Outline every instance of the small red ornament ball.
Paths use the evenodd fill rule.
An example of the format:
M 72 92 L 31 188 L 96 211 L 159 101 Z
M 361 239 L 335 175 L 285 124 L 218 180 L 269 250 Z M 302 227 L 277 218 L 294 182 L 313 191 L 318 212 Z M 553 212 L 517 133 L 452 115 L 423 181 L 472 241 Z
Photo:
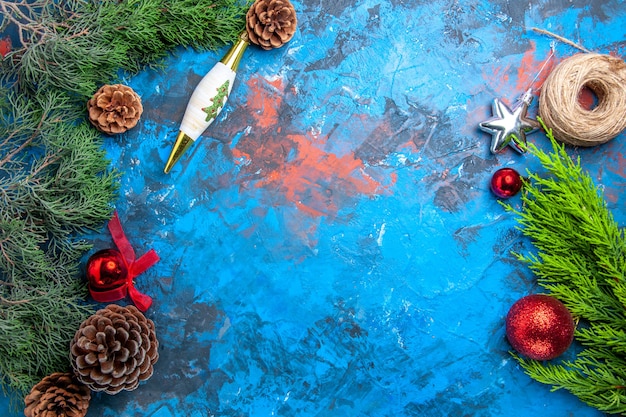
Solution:
M 519 192 L 522 187 L 523 183 L 522 177 L 520 175 L 517 171 L 511 168 L 500 168 L 493 175 L 490 183 L 492 192 L 498 197 L 503 198 L 510 198 Z
M 90 288 L 100 291 L 109 290 L 120 286 L 124 284 L 128 273 L 127 267 L 122 255 L 119 251 L 112 249 L 105 249 L 96 252 L 89 257 L 86 266 L 86 274 L 89 281 Z
M 512 305 L 506 317 L 506 336 L 513 348 L 521 354 L 531 359 L 540 360 L 551 360 L 563 354 L 569 347 L 573 340 L 575 325 L 571 314 L 562 302 L 553 297 L 542 294 L 534 294 L 522 298 Z

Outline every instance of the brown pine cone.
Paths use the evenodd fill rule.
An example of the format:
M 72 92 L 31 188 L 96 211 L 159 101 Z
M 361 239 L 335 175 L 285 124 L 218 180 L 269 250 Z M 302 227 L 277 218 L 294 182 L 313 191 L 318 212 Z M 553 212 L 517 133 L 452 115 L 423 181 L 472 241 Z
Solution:
M 296 31 L 297 19 L 294 7 L 289 0 L 255 0 L 246 15 L 246 28 L 250 42 L 257 45 L 266 50 L 274 48 L 279 48 L 292 38 Z
M 119 84 L 102 86 L 87 103 L 89 120 L 98 130 L 108 134 L 117 134 L 125 132 L 135 126 L 138 122 L 143 111 L 141 100 L 132 88 Z
M 33 387 L 28 395 L 24 398 L 25 406 L 24 413 L 26 417 L 85 417 L 91 398 L 91 392 L 89 388 L 76 380 L 73 374 L 69 373 L 53 373 L 43 379 Z
M 109 394 L 116 394 L 123 390 L 131 391 L 137 388 L 140 382 L 148 379 L 153 373 L 153 365 L 158 361 L 158 341 L 156 337 L 154 323 L 148 319 L 135 307 L 131 305 L 126 307 L 111 304 L 97 312 L 82 323 L 75 335 L 70 347 L 72 366 L 78 379 L 94 391 L 103 391 Z

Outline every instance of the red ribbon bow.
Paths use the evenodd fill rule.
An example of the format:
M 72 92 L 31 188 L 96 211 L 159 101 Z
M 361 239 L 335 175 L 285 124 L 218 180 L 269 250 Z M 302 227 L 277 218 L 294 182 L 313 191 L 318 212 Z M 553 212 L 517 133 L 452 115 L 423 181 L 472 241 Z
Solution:
M 125 281 L 119 287 L 104 291 L 98 291 L 90 287 L 89 290 L 93 299 L 99 302 L 110 302 L 122 299 L 128 294 L 138 309 L 144 312 L 152 305 L 152 298 L 136 289 L 133 282 L 134 278 L 143 273 L 153 265 L 160 260 L 156 252 L 152 249 L 137 259 L 135 259 L 135 253 L 122 228 L 117 212 L 116 210 L 108 225 L 109 230 L 116 246 L 121 254 L 128 272 Z

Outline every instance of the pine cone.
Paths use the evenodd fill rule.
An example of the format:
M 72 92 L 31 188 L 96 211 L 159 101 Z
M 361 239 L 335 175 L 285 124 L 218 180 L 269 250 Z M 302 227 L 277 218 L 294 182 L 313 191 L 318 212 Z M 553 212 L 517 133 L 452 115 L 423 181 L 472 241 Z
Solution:
M 75 335 L 70 347 L 72 366 L 78 379 L 94 391 L 103 391 L 109 394 L 116 394 L 122 390 L 132 391 L 138 387 L 140 381 L 147 380 L 153 373 L 153 366 L 158 360 L 158 342 L 156 338 L 154 322 L 148 319 L 134 306 L 123 307 L 113 304 L 97 312 L 83 322 Z
M 246 28 L 250 42 L 255 44 L 266 50 L 280 47 L 291 39 L 296 32 L 297 19 L 294 7 L 289 0 L 255 0 L 246 15 Z
M 87 103 L 89 120 L 98 130 L 108 134 L 117 134 L 125 132 L 135 126 L 138 122 L 143 110 L 141 99 L 132 88 L 119 84 L 102 86 Z
M 91 392 L 89 388 L 77 381 L 75 377 L 70 373 L 54 373 L 47 376 L 34 386 L 24 400 L 25 404 L 25 408 L 24 413 L 26 417 L 85 417 L 91 398 Z

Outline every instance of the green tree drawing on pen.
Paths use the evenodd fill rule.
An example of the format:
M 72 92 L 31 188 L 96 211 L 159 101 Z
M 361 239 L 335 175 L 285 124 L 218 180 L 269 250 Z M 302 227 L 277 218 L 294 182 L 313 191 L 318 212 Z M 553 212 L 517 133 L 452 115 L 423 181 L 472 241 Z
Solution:
M 212 104 L 208 106 L 201 109 L 207 114 L 205 121 L 208 122 L 211 120 L 216 118 L 219 112 L 224 105 L 225 100 L 228 94 L 229 80 L 226 80 L 221 86 L 217 88 L 217 92 L 215 96 L 211 98 Z

